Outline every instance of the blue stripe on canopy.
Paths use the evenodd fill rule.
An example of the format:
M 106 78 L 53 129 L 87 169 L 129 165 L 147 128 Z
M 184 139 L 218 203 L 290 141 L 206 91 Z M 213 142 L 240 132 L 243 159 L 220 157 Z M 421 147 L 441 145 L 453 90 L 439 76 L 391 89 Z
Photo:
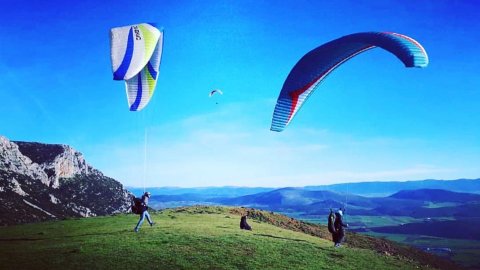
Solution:
M 133 28 L 131 28 L 129 32 L 129 33 L 126 50 L 124 57 L 121 64 L 118 69 L 114 72 L 114 80 L 124 80 L 124 78 L 129 67 L 133 56 L 134 43 L 133 38 Z
M 133 104 L 131 105 L 130 110 L 131 111 L 137 111 L 141 101 L 142 97 L 142 90 L 143 92 L 142 85 L 142 79 L 141 72 L 136 76 L 138 80 L 137 83 L 138 86 L 136 98 Z
M 149 61 L 147 65 L 148 70 L 152 77 L 156 80 L 157 78 L 157 73 L 152 65 L 150 61 Z

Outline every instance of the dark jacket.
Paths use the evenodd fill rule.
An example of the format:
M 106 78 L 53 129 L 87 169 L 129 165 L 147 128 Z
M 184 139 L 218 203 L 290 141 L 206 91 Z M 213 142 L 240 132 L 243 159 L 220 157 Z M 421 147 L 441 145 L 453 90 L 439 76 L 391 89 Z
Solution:
M 241 219 L 240 224 L 240 228 L 243 229 L 248 230 L 252 230 L 250 225 L 247 222 L 247 216 L 242 216 Z
M 335 213 L 335 219 L 334 226 L 337 233 L 338 234 L 343 236 L 345 234 L 345 230 L 344 228 L 349 226 L 347 224 L 343 223 L 343 216 L 338 213 Z
M 141 210 L 142 214 L 143 212 L 148 210 L 148 203 L 149 197 L 145 196 L 147 195 L 142 195 L 141 200 Z

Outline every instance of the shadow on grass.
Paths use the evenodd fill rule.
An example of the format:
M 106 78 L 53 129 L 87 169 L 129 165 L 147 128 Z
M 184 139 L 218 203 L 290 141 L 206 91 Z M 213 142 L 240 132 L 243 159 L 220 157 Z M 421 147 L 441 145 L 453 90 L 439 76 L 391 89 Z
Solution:
M 35 241 L 50 240 L 54 239 L 71 238 L 81 237 L 90 236 L 98 236 L 117 235 L 122 234 L 126 232 L 129 232 L 136 233 L 132 230 L 128 230 L 124 229 L 126 230 L 122 230 L 114 232 L 110 232 L 100 233 L 102 232 L 94 233 L 90 233 L 74 235 L 68 235 L 60 236 L 49 238 L 48 237 L 42 238 L 2 238 L 1 237 L 0 242 L 12 242 L 31 241 Z
M 0 242 L 8 242 L 25 241 L 35 241 L 46 240 L 43 238 L 7 238 L 3 239 L 0 239 Z
M 255 234 L 253 235 L 259 236 L 263 236 L 272 238 L 288 240 L 293 241 L 300 242 L 304 242 L 308 243 L 308 241 L 299 239 L 288 238 L 284 237 L 280 237 L 272 235 L 264 234 Z

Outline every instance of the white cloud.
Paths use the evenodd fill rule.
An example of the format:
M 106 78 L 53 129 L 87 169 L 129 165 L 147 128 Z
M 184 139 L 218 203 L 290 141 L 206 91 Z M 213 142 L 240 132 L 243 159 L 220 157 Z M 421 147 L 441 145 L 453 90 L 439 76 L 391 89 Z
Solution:
M 264 115 L 258 116 L 253 108 L 258 104 L 236 104 L 228 105 L 216 112 L 192 117 L 177 122 L 149 128 L 145 186 L 222 186 L 227 185 L 250 186 L 293 186 L 316 185 L 343 182 L 382 180 L 412 180 L 453 175 L 459 171 L 449 167 L 443 167 L 428 159 L 428 155 L 422 152 L 425 142 L 412 139 L 384 138 L 368 138 L 358 139 L 348 135 L 334 134 L 326 130 L 305 129 L 300 127 L 292 128 L 280 133 L 271 132 L 260 119 L 270 119 Z M 144 147 L 142 139 L 132 144 L 119 143 L 106 146 L 94 154 L 101 170 L 110 176 L 120 180 L 127 185 L 142 186 L 144 170 Z M 104 155 L 109 152 L 109 159 L 98 158 L 98 155 Z M 244 114 L 251 110 L 253 114 Z

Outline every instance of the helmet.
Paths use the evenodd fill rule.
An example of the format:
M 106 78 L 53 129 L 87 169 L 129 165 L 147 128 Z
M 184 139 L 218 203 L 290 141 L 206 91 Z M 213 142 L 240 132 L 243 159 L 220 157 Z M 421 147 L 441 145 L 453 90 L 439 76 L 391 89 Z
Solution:
M 341 216 L 343 215 L 343 213 L 341 209 L 340 209 L 336 212 Z
M 144 195 L 148 197 L 150 197 L 151 193 L 149 192 L 145 192 Z

